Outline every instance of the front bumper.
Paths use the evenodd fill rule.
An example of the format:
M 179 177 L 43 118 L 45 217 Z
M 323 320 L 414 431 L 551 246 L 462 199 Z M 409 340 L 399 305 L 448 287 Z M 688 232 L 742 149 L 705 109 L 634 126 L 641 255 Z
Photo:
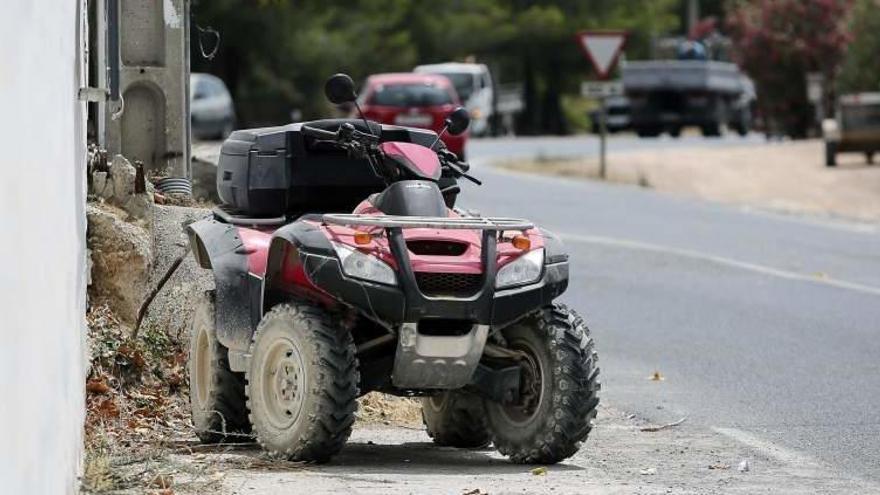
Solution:
M 514 288 L 495 290 L 497 266 L 496 255 L 498 233 L 507 230 L 524 230 L 532 227 L 530 222 L 515 219 L 495 218 L 438 218 L 342 215 L 324 215 L 324 221 L 329 223 L 384 227 L 387 234 L 389 246 L 397 265 L 397 287 L 352 278 L 345 275 L 337 257 L 323 252 L 300 250 L 300 259 L 306 274 L 315 285 L 342 303 L 356 308 L 368 318 L 397 330 L 397 345 L 392 373 L 392 384 L 399 389 L 457 389 L 470 384 L 480 361 L 490 328 L 506 325 L 549 303 L 566 289 L 568 280 L 568 264 L 566 259 L 547 257 L 555 263 L 545 263 L 538 282 Z M 440 228 L 482 230 L 481 250 L 482 280 L 468 297 L 428 296 L 421 290 L 410 261 L 408 249 L 403 234 L 403 229 L 425 226 Z M 432 326 L 442 319 L 440 334 Z M 467 331 L 459 334 L 462 323 L 466 325 Z
M 361 313 L 373 320 L 397 328 L 398 337 L 392 373 L 392 384 L 401 390 L 456 389 L 472 384 L 475 371 L 479 365 L 490 327 L 504 326 L 549 303 L 566 289 L 568 278 L 568 262 L 545 264 L 541 279 L 536 283 L 510 289 L 494 290 L 494 275 L 479 293 L 467 298 L 430 298 L 405 283 L 396 287 L 354 279 L 345 275 L 337 258 L 301 252 L 302 261 L 307 274 L 315 284 L 341 302 L 359 309 Z M 432 335 L 420 332 L 419 321 L 433 318 L 452 320 L 463 320 L 471 323 L 468 333 L 453 335 Z M 408 277 L 398 275 L 401 282 Z
M 568 262 L 545 264 L 541 279 L 536 283 L 508 289 L 494 290 L 494 278 L 479 292 L 468 298 L 435 298 L 424 296 L 415 284 L 409 286 L 403 283 L 406 277 L 400 276 L 401 286 L 390 286 L 347 277 L 344 273 L 337 258 L 300 251 L 302 262 L 306 273 L 314 284 L 338 300 L 359 310 L 370 319 L 394 326 L 409 322 L 417 322 L 426 318 L 439 318 L 470 321 L 480 325 L 503 326 L 549 303 L 564 292 L 568 283 Z

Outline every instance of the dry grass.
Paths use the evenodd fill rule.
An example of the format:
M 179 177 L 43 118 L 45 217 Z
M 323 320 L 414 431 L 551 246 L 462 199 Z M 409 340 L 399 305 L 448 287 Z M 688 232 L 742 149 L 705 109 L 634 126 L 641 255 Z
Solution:
M 214 468 L 208 469 L 177 459 L 171 455 L 175 445 L 194 441 L 187 404 L 184 366 L 186 354 L 182 343 L 159 331 L 148 331 L 135 341 L 131 339 L 131 328 L 120 322 L 106 306 L 90 307 L 87 317 L 92 361 L 86 387 L 87 399 L 87 413 L 85 429 L 86 458 L 81 489 L 85 493 L 141 492 L 152 490 L 158 493 L 202 493 L 213 481 Z
M 416 399 L 404 397 L 399 397 L 373 392 L 363 396 L 359 399 L 358 422 L 365 424 L 380 424 L 411 427 L 421 427 L 422 423 L 421 408 L 420 402 Z

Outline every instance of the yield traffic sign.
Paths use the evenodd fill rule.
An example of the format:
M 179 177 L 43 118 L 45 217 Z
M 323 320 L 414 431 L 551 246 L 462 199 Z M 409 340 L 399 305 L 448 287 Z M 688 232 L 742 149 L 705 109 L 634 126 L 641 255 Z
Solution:
M 614 67 L 625 43 L 627 34 L 623 31 L 583 31 L 578 33 L 576 37 L 579 45 L 587 58 L 591 63 L 600 79 L 607 79 Z

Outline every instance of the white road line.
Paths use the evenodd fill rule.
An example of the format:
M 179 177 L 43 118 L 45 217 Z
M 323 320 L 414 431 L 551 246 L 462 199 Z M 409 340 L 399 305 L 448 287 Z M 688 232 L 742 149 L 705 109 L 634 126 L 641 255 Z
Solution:
M 839 473 L 835 472 L 834 468 L 812 457 L 781 446 L 766 440 L 750 432 L 736 428 L 724 427 L 711 427 L 712 430 L 750 448 L 760 455 L 771 459 L 806 477 L 817 478 L 843 479 Z M 867 492 L 876 493 L 879 487 L 874 483 L 857 476 L 847 473 L 846 480 L 851 482 Z
M 814 276 L 738 260 L 687 249 L 678 248 L 631 240 L 610 237 L 575 234 L 559 234 L 560 238 L 568 241 L 611 246 L 677 256 L 704 261 L 723 266 L 744 270 L 764 275 L 822 285 L 874 295 L 880 297 L 880 287 L 876 287 L 834 278 Z
M 728 437 L 754 450 L 758 453 L 782 464 L 796 466 L 810 469 L 819 468 L 825 469 L 826 467 L 816 460 L 808 456 L 780 446 L 763 439 L 756 435 L 747 431 L 736 428 L 722 427 L 712 427 L 712 431 Z

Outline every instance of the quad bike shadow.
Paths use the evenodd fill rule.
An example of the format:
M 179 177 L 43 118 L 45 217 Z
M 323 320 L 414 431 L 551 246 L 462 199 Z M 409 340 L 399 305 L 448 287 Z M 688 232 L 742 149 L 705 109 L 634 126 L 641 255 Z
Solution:
M 291 460 L 325 462 L 341 451 L 351 433 L 359 396 L 372 391 L 421 398 L 424 422 L 435 445 L 468 449 L 491 444 L 514 463 L 556 463 L 575 454 L 590 432 L 599 397 L 597 357 L 588 327 L 575 311 L 555 302 L 568 286 L 568 256 L 559 238 L 525 219 L 478 216 L 456 207 L 461 178 L 481 185 L 458 156 L 444 148 L 442 136 L 467 132 L 469 114 L 461 108 L 451 111 L 442 132 L 378 124 L 362 118 L 324 120 L 233 132 L 223 144 L 217 175 L 218 194 L 224 205 L 213 210 L 213 217 L 188 225 L 191 248 L 200 267 L 213 271 L 215 286 L 196 308 L 191 331 L 189 369 L 193 423 L 202 442 L 222 442 L 252 432 L 265 451 Z M 324 89 L 330 102 L 358 104 L 352 78 L 339 73 L 329 79 Z
M 492 453 L 496 450 L 490 446 L 475 448 L 440 447 L 429 441 L 412 441 L 404 440 L 399 443 L 387 444 L 378 444 L 368 440 L 358 439 L 347 443 L 344 449 L 334 457 L 332 463 L 309 466 L 309 472 L 332 474 L 338 473 L 344 475 L 360 474 L 419 475 L 441 474 L 445 472 L 458 475 L 523 474 L 523 466 L 505 461 Z M 219 445 L 216 452 L 223 452 L 225 456 L 232 456 L 264 461 L 265 453 L 255 444 L 250 447 L 239 447 L 231 451 L 227 451 Z M 554 471 L 582 471 L 587 469 L 576 465 L 562 463 L 554 466 Z M 265 468 L 274 472 L 285 471 L 283 464 L 275 462 Z M 239 459 L 238 465 L 254 465 L 248 470 L 259 471 L 264 463 L 253 464 Z M 297 463 L 289 467 L 289 472 L 298 472 L 302 470 L 302 465 Z
M 405 466 L 405 473 L 409 475 L 436 474 L 446 471 L 461 475 L 509 474 L 522 474 L 523 467 L 492 455 L 493 448 L 463 449 L 448 447 L 441 447 L 429 442 L 407 442 L 391 445 L 379 445 L 360 442 L 350 442 L 331 464 L 317 468 L 322 471 L 332 472 L 338 468 L 340 472 L 350 472 L 355 468 L 358 473 L 387 474 L 400 474 L 402 470 L 401 466 Z M 554 466 L 553 470 L 564 470 L 577 471 L 586 469 L 578 466 L 563 463 Z

